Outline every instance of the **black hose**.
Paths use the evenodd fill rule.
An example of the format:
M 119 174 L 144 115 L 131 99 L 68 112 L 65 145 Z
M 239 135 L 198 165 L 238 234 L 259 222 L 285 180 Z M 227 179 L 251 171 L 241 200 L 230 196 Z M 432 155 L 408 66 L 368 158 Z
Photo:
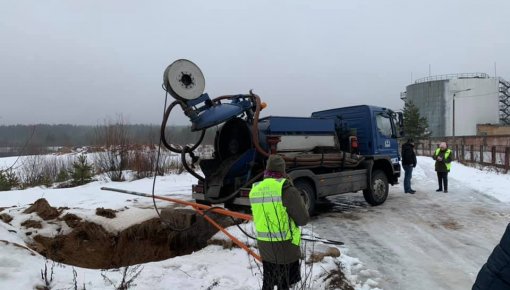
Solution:
M 186 156 L 186 153 L 193 154 L 191 148 L 187 146 L 185 146 L 181 152 L 181 161 L 185 169 L 196 178 L 201 181 L 204 182 L 205 182 L 205 178 L 199 175 L 191 168 L 189 166 L 187 163 L 185 156 Z M 193 157 L 195 155 L 192 155 L 192 159 Z
M 183 106 L 182 102 L 177 100 L 173 102 L 172 102 L 168 108 L 166 110 L 164 114 L 160 131 L 160 137 L 164 146 L 172 152 L 177 153 L 181 153 L 184 151 L 183 150 L 173 147 L 172 146 L 169 142 L 167 142 L 165 131 L 168 119 L 172 110 L 177 104 L 181 105 L 181 107 Z M 193 151 L 200 145 L 204 138 L 206 129 L 201 130 L 201 135 L 199 139 L 199 140 L 188 150 Z
M 340 245 L 344 245 L 344 243 L 340 241 L 332 240 L 323 238 L 316 236 L 312 236 L 304 234 L 301 238 L 303 240 L 311 242 L 321 242 L 325 244 Z M 309 236 L 312 238 L 307 238 L 304 236 Z
M 177 232 L 183 232 L 189 230 L 191 227 L 191 225 L 186 227 L 180 228 L 175 227 L 166 220 L 162 218 L 161 214 L 157 206 L 155 196 L 155 190 L 156 180 L 159 169 L 159 163 L 161 152 L 161 145 L 163 141 L 164 136 L 160 136 L 155 167 L 154 169 L 152 189 L 152 197 L 154 208 L 160 220 L 171 230 Z M 164 107 L 166 108 L 167 101 L 168 97 L 168 91 L 165 95 L 165 100 Z M 166 124 L 166 120 L 164 123 Z M 165 111 L 164 114 L 165 116 Z

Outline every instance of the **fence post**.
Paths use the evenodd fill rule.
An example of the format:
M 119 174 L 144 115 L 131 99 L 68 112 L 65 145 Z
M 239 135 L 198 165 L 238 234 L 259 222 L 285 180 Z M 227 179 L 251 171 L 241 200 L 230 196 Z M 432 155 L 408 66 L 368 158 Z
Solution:
M 463 162 L 465 157 L 465 144 L 462 144 L 461 147 L 461 154 L 462 154 L 461 158 L 458 158 L 460 159 L 458 160 Z
M 483 149 L 483 145 L 480 145 L 480 163 L 482 166 L 484 162 L 484 158 L 483 153 L 484 153 Z
M 505 147 L 504 165 L 505 167 L 505 173 L 507 173 L 509 169 L 509 163 L 510 163 L 509 161 L 510 147 Z
M 470 162 L 474 162 L 474 145 L 470 145 Z
M 497 147 L 493 146 L 491 148 L 491 161 L 492 165 L 495 165 L 496 163 L 496 148 Z

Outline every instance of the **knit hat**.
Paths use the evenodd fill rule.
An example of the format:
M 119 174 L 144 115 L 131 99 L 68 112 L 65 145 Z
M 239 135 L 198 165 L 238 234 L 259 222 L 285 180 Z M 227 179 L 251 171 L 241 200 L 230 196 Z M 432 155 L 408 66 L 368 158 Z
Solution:
M 275 172 L 284 173 L 285 173 L 285 162 L 283 158 L 279 155 L 270 155 L 268 159 L 267 158 L 267 163 L 266 170 Z

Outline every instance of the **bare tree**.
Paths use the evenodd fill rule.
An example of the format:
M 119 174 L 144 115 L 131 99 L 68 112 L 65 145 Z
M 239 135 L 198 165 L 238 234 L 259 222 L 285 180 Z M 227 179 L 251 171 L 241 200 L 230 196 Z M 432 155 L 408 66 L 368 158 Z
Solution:
M 116 121 L 109 120 L 105 120 L 104 124 L 96 127 L 95 136 L 96 145 L 100 146 L 102 150 L 97 154 L 95 163 L 98 167 L 98 171 L 106 173 L 110 177 L 112 181 L 120 181 L 124 180 L 123 175 L 123 170 L 127 169 L 129 153 L 129 148 L 131 141 L 131 136 L 124 118 L 120 114 Z

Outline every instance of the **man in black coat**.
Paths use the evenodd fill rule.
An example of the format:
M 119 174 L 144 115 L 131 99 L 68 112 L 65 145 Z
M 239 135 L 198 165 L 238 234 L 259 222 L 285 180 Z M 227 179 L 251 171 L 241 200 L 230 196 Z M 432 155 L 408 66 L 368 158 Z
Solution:
M 414 149 L 414 142 L 411 138 L 406 141 L 402 146 L 402 165 L 405 172 L 404 181 L 404 189 L 405 193 L 409 193 L 413 194 L 416 192 L 411 187 L 411 181 L 413 168 L 415 168 L 417 163 L 415 154 Z
M 487 262 L 484 264 L 479 272 L 475 282 L 471 290 L 510 290 L 510 225 L 509 223 L 499 244 L 494 249 L 489 257 Z

